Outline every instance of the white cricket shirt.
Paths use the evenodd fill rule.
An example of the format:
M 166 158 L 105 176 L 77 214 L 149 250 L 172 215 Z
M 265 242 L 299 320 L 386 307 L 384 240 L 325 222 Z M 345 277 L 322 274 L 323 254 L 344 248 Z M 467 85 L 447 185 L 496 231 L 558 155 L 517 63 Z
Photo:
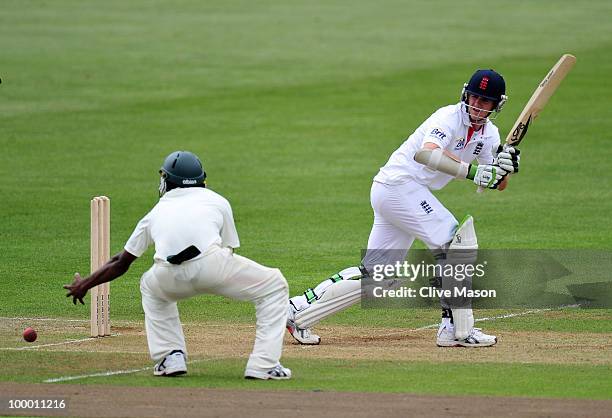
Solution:
M 151 244 L 155 244 L 155 251 L 154 260 L 166 262 L 167 257 L 178 253 L 191 245 L 195 245 L 202 253 L 213 243 L 226 247 L 238 248 L 240 244 L 234 221 L 231 207 L 228 201 L 220 195 L 206 188 L 195 187 L 191 188 L 177 188 L 167 192 L 144 218 L 140 220 L 125 246 L 125 250 L 137 257 L 141 256 Z
M 401 184 L 411 180 L 426 186 L 434 191 L 440 189 L 450 182 L 454 177 L 438 171 L 430 169 L 414 160 L 415 153 L 422 148 L 424 143 L 429 142 L 435 143 L 443 150 L 449 151 L 462 161 L 470 163 L 476 158 L 480 164 L 491 164 L 493 160 L 493 151 L 500 145 L 500 136 L 497 128 L 490 120 L 478 131 L 472 133 L 471 137 L 467 136 L 471 132 L 469 118 L 462 103 L 441 107 L 419 126 L 416 130 L 391 156 L 388 161 L 374 178 L 376 182 L 392 185 Z

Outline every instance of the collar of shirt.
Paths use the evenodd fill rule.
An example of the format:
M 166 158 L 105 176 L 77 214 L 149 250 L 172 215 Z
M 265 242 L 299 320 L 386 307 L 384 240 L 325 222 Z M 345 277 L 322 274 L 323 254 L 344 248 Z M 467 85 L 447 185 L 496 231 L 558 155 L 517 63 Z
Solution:
M 199 188 L 195 187 L 188 187 L 186 188 L 182 187 L 178 187 L 176 188 L 171 190 L 165 193 L 163 197 L 161 199 L 167 198 L 168 199 L 187 195 L 192 193 Z

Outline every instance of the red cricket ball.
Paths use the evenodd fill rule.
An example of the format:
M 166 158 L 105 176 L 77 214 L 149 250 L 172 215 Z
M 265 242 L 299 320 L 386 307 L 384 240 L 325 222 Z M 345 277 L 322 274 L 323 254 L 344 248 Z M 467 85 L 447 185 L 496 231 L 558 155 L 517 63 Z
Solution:
M 37 334 L 35 330 L 31 327 L 27 327 L 23 332 L 23 337 L 25 341 L 30 342 L 34 342 L 37 338 Z

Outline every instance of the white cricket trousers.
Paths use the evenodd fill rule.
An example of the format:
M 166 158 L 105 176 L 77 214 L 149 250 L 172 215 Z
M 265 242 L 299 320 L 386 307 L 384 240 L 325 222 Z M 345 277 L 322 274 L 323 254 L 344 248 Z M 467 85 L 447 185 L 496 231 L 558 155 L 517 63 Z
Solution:
M 367 246 L 368 252 L 372 252 L 371 260 L 364 260 L 364 265 L 368 268 L 370 263 L 374 263 L 377 250 L 396 250 L 389 254 L 392 259 L 383 260 L 387 263 L 402 262 L 406 256 L 415 239 L 420 239 L 431 249 L 437 249 L 442 248 L 452 240 L 454 232 L 458 224 L 456 219 L 431 192 L 427 187 L 413 181 L 395 185 L 389 185 L 377 182 L 373 182 L 370 195 L 371 203 L 374 213 L 374 219 Z
M 181 350 L 187 354 L 185 341 L 176 301 L 204 293 L 225 296 L 237 300 L 254 302 L 256 310 L 256 334 L 254 347 L 247 364 L 249 370 L 265 371 L 275 366 L 280 360 L 288 310 L 288 285 L 280 270 L 263 266 L 249 259 L 232 253 L 231 249 L 212 244 L 199 259 L 187 261 L 179 265 L 168 265 L 164 263 L 156 263 L 142 276 L 140 284 L 148 344 L 151 357 L 157 363 L 173 350 Z

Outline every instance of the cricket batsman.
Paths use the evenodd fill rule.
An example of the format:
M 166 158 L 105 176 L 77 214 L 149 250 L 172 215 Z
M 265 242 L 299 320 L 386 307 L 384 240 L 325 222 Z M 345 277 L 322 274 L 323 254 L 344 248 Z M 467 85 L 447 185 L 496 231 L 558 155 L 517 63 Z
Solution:
M 472 217 L 467 215 L 460 225 L 456 219 L 433 194 L 431 190 L 439 190 L 453 180 L 472 181 L 476 187 L 501 190 L 506 188 L 509 174 L 519 172 L 519 150 L 509 145 L 501 146 L 498 129 L 492 122 L 502 109 L 507 99 L 504 78 L 493 69 L 477 70 L 464 86 L 458 103 L 440 108 L 421 124 L 393 154 L 373 179 L 370 197 L 374 218 L 365 255 L 359 266 L 346 268 L 300 295 L 290 299 L 287 329 L 300 344 L 319 344 L 320 338 L 309 329 L 323 319 L 360 301 L 361 296 L 360 279 L 372 275 L 374 265 L 381 263 L 390 264 L 404 261 L 415 238 L 424 242 L 437 259 L 449 264 L 475 262 L 475 258 L 454 260 L 470 253 L 461 250 L 477 250 L 477 240 Z M 497 338 L 475 327 L 471 306 L 454 307 L 442 299 L 442 318 L 437 335 L 437 345 L 443 347 L 484 347 L 496 344 Z

